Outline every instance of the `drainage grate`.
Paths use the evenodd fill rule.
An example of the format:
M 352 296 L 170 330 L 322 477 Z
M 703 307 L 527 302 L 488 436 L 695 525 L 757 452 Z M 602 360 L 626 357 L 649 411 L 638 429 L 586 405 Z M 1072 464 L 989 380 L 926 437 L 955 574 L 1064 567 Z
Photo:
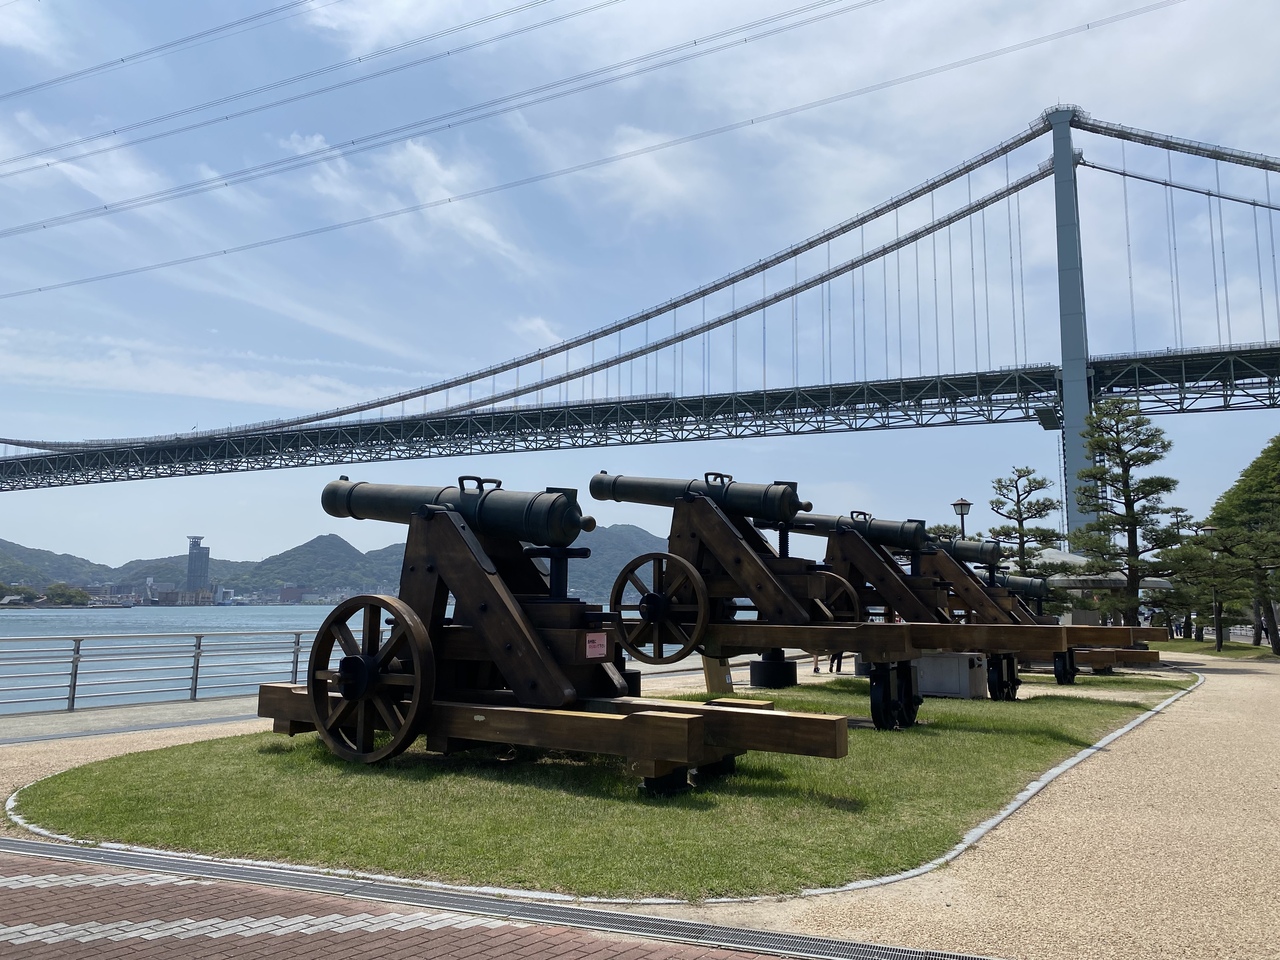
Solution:
M 732 950 L 749 951 L 807 960 L 981 960 L 970 955 L 878 945 L 786 933 L 756 930 L 574 906 L 531 902 L 309 871 L 154 853 L 0 838 L 0 852 L 154 872 L 177 873 L 188 877 L 248 883 L 438 909 L 518 921 L 569 927 Z

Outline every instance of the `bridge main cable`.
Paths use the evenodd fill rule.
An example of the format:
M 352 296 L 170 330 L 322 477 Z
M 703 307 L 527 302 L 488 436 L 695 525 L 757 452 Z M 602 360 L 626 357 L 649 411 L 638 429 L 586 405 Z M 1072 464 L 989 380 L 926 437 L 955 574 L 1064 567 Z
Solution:
M 1263 154 L 1248 152 L 1192 140 L 1174 137 L 1140 129 L 1094 119 L 1082 110 L 1076 109 L 1070 125 L 1076 129 L 1109 137 L 1195 156 L 1247 166 L 1274 172 L 1280 172 L 1280 159 Z

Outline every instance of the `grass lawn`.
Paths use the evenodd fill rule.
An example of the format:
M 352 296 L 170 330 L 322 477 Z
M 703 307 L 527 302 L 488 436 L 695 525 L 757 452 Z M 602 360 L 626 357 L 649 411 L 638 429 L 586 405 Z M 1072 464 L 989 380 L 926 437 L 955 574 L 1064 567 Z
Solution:
M 250 735 L 127 755 L 67 771 L 24 789 L 17 810 L 33 823 L 76 837 L 230 856 L 287 861 L 467 884 L 547 890 L 594 896 L 702 898 L 786 893 L 902 871 L 938 857 L 1043 772 L 1168 695 L 1166 680 L 1121 702 L 1048 695 L 1018 702 L 927 700 L 920 712 L 921 724 L 907 731 L 849 730 L 849 757 L 838 761 L 754 753 L 740 759 L 737 773 L 672 798 L 642 796 L 615 758 L 549 755 L 536 760 L 501 761 L 481 750 L 444 758 L 415 746 L 394 761 L 375 767 L 349 765 L 331 756 L 316 736 Z M 778 708 L 866 716 L 869 712 L 866 680 L 844 678 L 774 693 Z
M 1184 653 L 1240 659 L 1277 660 L 1268 643 L 1258 646 L 1247 643 L 1225 641 L 1221 653 L 1216 652 L 1212 636 L 1207 636 L 1203 643 L 1187 639 L 1178 639 L 1159 642 L 1152 647 L 1163 652 Z

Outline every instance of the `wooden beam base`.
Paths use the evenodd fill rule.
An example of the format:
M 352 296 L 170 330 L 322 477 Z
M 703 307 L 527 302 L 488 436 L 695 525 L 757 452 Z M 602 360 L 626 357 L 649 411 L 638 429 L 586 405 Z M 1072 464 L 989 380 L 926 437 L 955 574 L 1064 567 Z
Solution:
M 430 748 L 444 751 L 487 743 L 623 756 L 631 773 L 647 778 L 662 777 L 678 768 L 717 764 L 751 749 L 835 759 L 847 756 L 847 717 L 775 711 L 770 701 L 718 700 L 706 704 L 628 697 L 582 701 L 560 709 L 439 701 L 433 703 L 422 731 Z M 305 686 L 283 683 L 260 686 L 258 715 L 272 719 L 274 731 L 291 735 L 314 730 Z

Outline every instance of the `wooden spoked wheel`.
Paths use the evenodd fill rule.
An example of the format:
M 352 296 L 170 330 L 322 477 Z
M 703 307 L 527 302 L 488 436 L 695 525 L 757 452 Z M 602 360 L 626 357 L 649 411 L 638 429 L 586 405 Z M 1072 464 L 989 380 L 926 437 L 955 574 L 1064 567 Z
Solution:
M 856 590 L 848 580 L 831 571 L 818 571 L 823 588 L 822 602 L 838 621 L 862 621 L 861 607 Z
M 316 730 L 334 754 L 351 762 L 373 763 L 400 754 L 416 738 L 429 712 L 435 684 L 435 661 L 425 626 L 410 606 L 393 596 L 363 595 L 347 599 L 337 606 L 322 623 L 309 656 L 307 692 Z M 362 634 L 358 641 L 349 623 L 359 617 Z
M 610 609 L 618 615 L 618 642 L 635 659 L 652 664 L 676 663 L 689 654 L 701 641 L 709 619 L 710 603 L 705 583 L 695 567 L 683 558 L 668 553 L 649 553 L 636 558 L 625 566 L 616 580 L 610 595 Z

